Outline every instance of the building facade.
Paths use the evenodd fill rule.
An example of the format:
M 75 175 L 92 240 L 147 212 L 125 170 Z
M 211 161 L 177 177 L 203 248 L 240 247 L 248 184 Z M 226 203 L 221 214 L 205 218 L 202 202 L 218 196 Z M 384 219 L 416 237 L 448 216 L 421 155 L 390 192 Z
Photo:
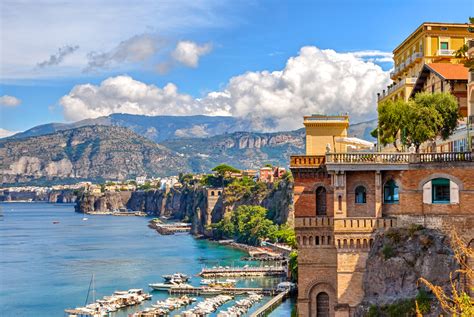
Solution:
M 364 295 L 362 284 L 365 266 L 375 232 L 393 227 L 404 227 L 414 223 L 447 231 L 454 225 L 465 240 L 471 242 L 474 238 L 474 209 L 474 166 L 472 153 L 376 153 L 362 152 L 348 153 L 342 144 L 330 145 L 327 141 L 344 134 L 343 129 L 333 136 L 335 129 L 328 129 L 336 121 L 349 121 L 336 116 L 318 117 L 308 121 L 323 128 L 316 131 L 306 128 L 307 140 L 314 142 L 305 155 L 292 156 L 290 166 L 295 182 L 294 194 L 295 210 L 295 228 L 299 252 L 298 259 L 298 316 L 351 316 Z
M 462 59 L 454 57 L 453 53 L 474 37 L 473 33 L 469 33 L 470 24 L 452 23 L 436 23 L 426 22 L 421 25 L 400 44 L 393 51 L 394 69 L 390 74 L 393 83 L 377 95 L 380 102 L 390 99 L 394 100 L 400 98 L 404 100 L 408 100 L 415 84 L 419 74 L 425 64 L 434 63 L 450 63 L 457 64 L 462 63 Z

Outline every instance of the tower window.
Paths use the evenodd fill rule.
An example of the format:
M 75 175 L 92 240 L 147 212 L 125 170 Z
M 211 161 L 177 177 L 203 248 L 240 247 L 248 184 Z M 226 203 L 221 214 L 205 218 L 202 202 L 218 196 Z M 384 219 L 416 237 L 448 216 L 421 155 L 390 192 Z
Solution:
M 363 186 L 357 186 L 355 190 L 355 203 L 360 204 L 365 204 L 366 202 L 366 188 Z
M 394 203 L 398 203 L 399 201 L 399 189 L 394 180 L 392 179 L 388 181 L 387 181 L 384 186 L 384 203 L 388 203 L 389 204 Z

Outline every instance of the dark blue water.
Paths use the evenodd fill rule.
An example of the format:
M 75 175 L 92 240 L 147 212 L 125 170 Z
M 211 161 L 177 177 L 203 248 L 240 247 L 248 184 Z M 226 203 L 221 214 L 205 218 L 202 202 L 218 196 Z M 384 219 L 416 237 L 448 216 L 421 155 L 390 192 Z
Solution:
M 64 316 L 64 309 L 83 306 L 92 274 L 94 272 L 97 298 L 111 294 L 115 291 L 133 288 L 142 288 L 149 291 L 148 284 L 154 282 L 162 282 L 161 275 L 178 272 L 194 275 L 204 266 L 224 265 L 243 265 L 248 263 L 239 260 L 245 253 L 203 240 L 197 240 L 186 234 L 162 236 L 147 227 L 148 218 L 136 217 L 90 216 L 88 221 L 82 221 L 82 215 L 73 212 L 73 205 L 37 203 L 4 203 L 0 205 L 3 215 L 0 219 L 0 316 Z M 238 285 L 272 287 L 278 279 L 263 279 L 241 280 Z M 272 313 L 272 316 L 289 316 L 293 304 L 289 300 Z M 136 309 L 148 306 L 158 299 L 166 297 L 165 293 L 153 292 L 153 300 L 147 302 L 141 307 L 118 313 L 113 316 L 125 316 Z M 193 284 L 199 285 L 199 278 L 193 277 Z

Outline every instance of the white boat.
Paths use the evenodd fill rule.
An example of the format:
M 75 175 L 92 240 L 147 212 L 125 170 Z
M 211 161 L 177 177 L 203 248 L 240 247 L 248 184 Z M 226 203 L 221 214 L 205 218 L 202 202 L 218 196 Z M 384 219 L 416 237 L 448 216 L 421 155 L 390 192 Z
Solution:
M 87 217 L 83 217 L 82 219 L 83 221 L 87 221 L 89 219 Z
M 162 291 L 167 291 L 172 288 L 175 287 L 190 287 L 190 288 L 194 287 L 188 284 L 180 283 L 181 284 L 173 283 L 153 283 L 148 286 L 155 290 Z

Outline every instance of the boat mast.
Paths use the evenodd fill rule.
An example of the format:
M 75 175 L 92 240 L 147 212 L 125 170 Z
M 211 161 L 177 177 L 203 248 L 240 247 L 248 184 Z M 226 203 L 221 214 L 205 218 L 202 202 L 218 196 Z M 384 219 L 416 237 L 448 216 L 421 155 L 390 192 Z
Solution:
M 88 301 L 89 297 L 89 295 L 92 289 L 92 297 L 93 301 L 91 302 L 95 302 L 95 277 L 94 273 L 93 273 L 90 281 L 88 290 L 87 295 L 84 306 L 87 306 Z

